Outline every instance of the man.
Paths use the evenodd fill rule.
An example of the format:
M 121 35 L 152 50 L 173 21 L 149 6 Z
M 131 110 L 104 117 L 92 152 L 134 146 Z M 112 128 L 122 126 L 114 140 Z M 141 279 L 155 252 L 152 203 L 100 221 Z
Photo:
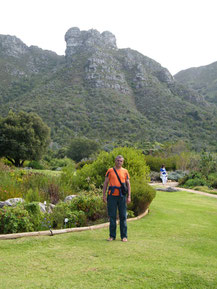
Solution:
M 131 190 L 128 171 L 122 167 L 124 159 L 121 155 L 118 155 L 115 160 L 115 168 L 118 175 L 122 183 L 126 183 L 128 190 L 128 195 L 123 195 L 121 189 L 121 185 L 113 168 L 108 169 L 107 171 L 103 188 L 103 200 L 106 204 L 107 201 L 108 214 L 110 219 L 110 224 L 109 228 L 110 236 L 108 241 L 112 241 L 116 239 L 116 223 L 117 207 L 119 212 L 121 241 L 127 242 L 127 212 L 126 203 L 131 203 Z M 109 183 L 108 196 L 106 196 L 107 189 Z

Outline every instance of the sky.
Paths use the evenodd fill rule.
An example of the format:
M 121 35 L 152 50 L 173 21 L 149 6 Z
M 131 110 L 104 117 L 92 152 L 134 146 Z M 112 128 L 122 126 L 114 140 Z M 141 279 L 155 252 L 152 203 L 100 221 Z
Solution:
M 66 47 L 64 36 L 68 29 L 72 27 L 77 27 L 83 30 L 96 29 L 101 33 L 108 30 L 116 36 L 117 44 L 118 48 L 130 48 L 138 51 L 144 55 L 153 59 L 169 70 L 172 75 L 182 70 L 192 67 L 207 65 L 213 62 L 217 61 L 217 39 L 216 35 L 217 21 L 216 13 L 217 9 L 217 0 L 36 0 L 0 0 L 0 34 L 10 35 L 15 36 L 22 40 L 27 46 L 35 45 L 43 49 L 51 50 L 60 55 L 64 55 Z

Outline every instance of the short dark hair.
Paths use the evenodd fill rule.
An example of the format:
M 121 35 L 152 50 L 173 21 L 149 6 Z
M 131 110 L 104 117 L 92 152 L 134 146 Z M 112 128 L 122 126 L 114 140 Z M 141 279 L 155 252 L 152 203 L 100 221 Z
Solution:
M 115 159 L 116 160 L 120 158 L 124 160 L 124 157 L 122 155 L 118 155 Z

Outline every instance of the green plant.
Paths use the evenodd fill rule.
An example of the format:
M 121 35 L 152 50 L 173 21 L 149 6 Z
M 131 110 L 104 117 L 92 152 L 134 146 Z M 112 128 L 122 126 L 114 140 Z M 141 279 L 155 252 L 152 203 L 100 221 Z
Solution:
M 92 164 L 88 164 L 83 167 L 75 173 L 71 171 L 66 168 L 63 172 L 62 180 L 69 185 L 74 191 L 83 189 L 87 190 L 90 189 L 90 184 L 95 184 L 97 188 L 102 186 L 104 182 L 106 172 L 109 168 L 114 166 L 116 156 L 121 154 L 124 158 L 124 163 L 123 167 L 128 169 L 129 173 L 131 177 L 136 176 L 140 176 L 147 182 L 150 180 L 149 175 L 150 171 L 145 161 L 144 156 L 141 150 L 137 150 L 133 148 L 124 147 L 120 147 L 115 149 L 110 153 L 106 152 L 101 152 L 96 159 Z
M 164 164 L 167 170 L 175 170 L 176 168 L 176 162 L 177 156 L 172 156 L 165 158 L 157 156 L 150 155 L 146 155 L 145 158 L 145 160 L 148 166 L 150 167 L 151 171 L 154 171 L 159 172 L 162 165 L 163 164 Z
M 41 224 L 43 216 L 43 214 L 40 210 L 38 202 L 31 202 L 29 203 L 25 203 L 24 205 L 24 209 L 28 212 L 29 216 L 29 220 L 30 222 L 33 226 L 34 231 L 37 231 L 41 229 Z
M 16 113 L 9 111 L 7 118 L 0 118 L 0 130 L 1 134 L 0 143 L 0 157 L 6 157 L 11 163 L 17 167 L 22 167 L 25 160 L 39 160 L 43 155 L 50 141 L 50 130 L 48 127 L 37 114 L 33 113 L 22 112 Z
M 177 171 L 168 172 L 168 179 L 170 180 L 177 181 L 182 178 L 186 175 L 186 172 L 179 170 L 175 170 Z
M 34 189 L 34 190 L 30 188 L 27 192 L 27 195 L 26 193 L 25 198 L 26 202 L 32 203 L 30 202 L 38 201 L 38 203 L 40 199 L 39 194 L 37 190 L 38 189 Z
M 26 211 L 22 205 L 18 205 L 15 207 L 8 207 L 6 206 L 1 209 L 0 210 L 0 232 L 1 234 L 5 234 L 23 232 L 33 231 L 34 227 L 30 220 L 30 217 L 27 210 Z
M 128 209 L 133 211 L 135 215 L 136 216 L 137 216 L 145 211 L 149 206 L 152 201 L 155 197 L 156 195 L 156 191 L 153 187 L 149 185 L 140 177 L 136 177 L 131 180 L 132 194 L 131 198 L 132 200 L 130 204 L 128 205 Z

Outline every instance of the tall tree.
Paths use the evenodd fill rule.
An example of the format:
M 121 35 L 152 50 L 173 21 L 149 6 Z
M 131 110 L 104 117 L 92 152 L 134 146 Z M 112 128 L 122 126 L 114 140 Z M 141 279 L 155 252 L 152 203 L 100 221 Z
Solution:
M 37 114 L 33 113 L 20 112 L 16 114 L 15 112 L 10 111 L 7 117 L 0 119 L 0 157 L 6 157 L 10 161 L 17 167 L 22 167 L 25 160 L 40 160 L 44 153 L 50 141 L 50 129 L 42 120 Z
M 100 147 L 99 143 L 97 141 L 85 138 L 80 137 L 72 139 L 67 152 L 67 156 L 73 160 L 77 162 L 81 161 L 83 158 L 87 158 L 92 154 L 98 151 Z

